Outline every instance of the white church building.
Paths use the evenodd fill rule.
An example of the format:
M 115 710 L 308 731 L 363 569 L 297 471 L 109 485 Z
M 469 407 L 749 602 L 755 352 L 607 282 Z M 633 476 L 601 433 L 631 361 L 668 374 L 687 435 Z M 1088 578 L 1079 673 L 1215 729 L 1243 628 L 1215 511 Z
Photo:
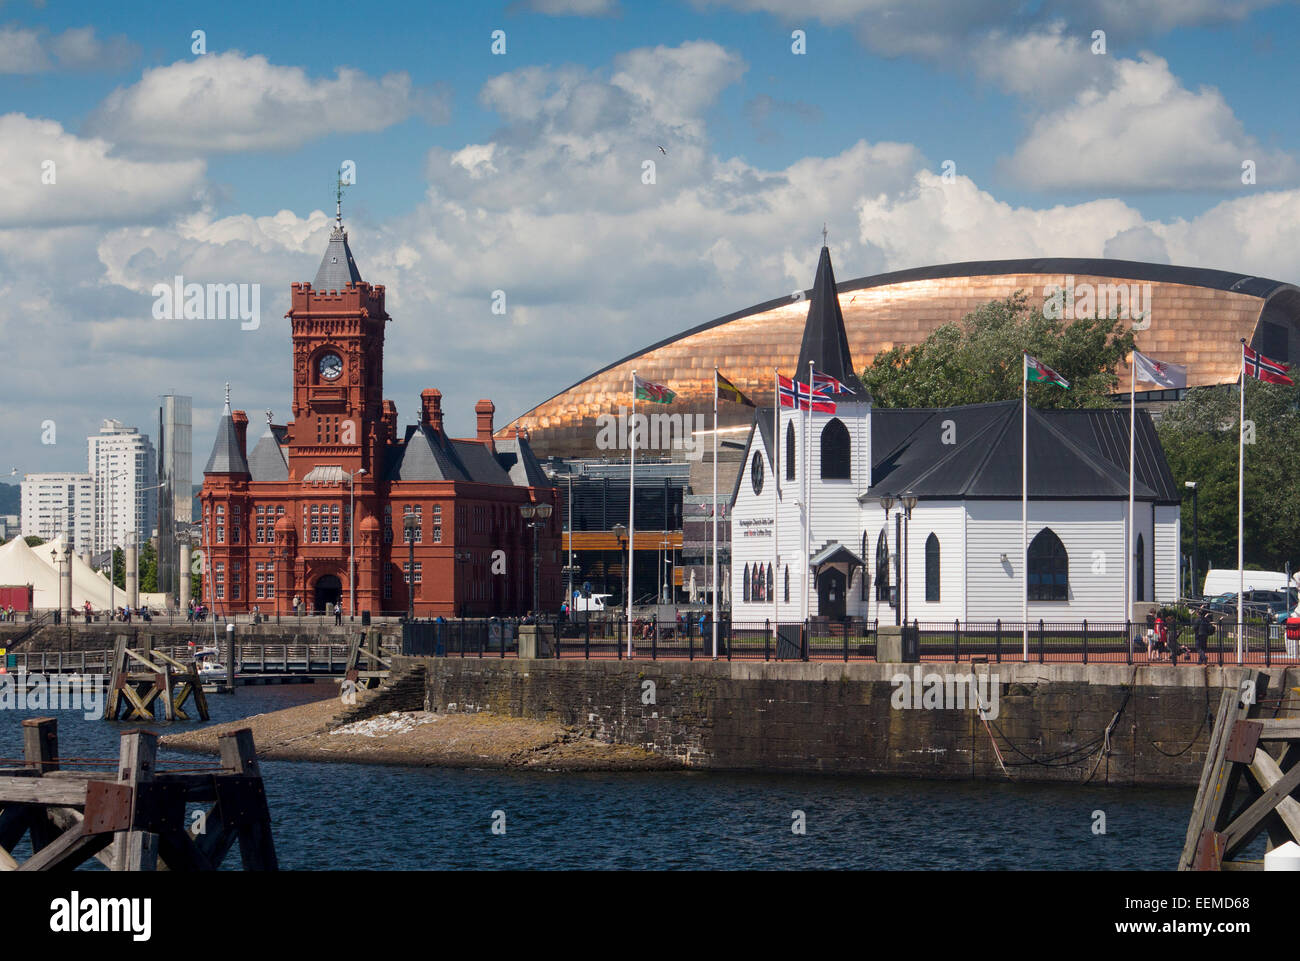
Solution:
M 828 249 L 822 248 L 795 378 L 807 382 L 810 362 L 853 392 L 833 394 L 834 414 L 782 407 L 757 410 L 731 501 L 731 618 L 734 624 L 793 623 L 815 618 L 920 621 L 1019 622 L 1026 590 L 1030 622 L 1125 621 L 1125 578 L 1131 578 L 1135 620 L 1154 602 L 1174 602 L 1179 596 L 1180 504 L 1177 490 L 1149 414 L 1137 411 L 1133 530 L 1128 529 L 1129 410 L 1028 410 L 1028 551 L 1022 556 L 1021 402 L 1017 400 L 944 409 L 877 409 L 853 370 Z

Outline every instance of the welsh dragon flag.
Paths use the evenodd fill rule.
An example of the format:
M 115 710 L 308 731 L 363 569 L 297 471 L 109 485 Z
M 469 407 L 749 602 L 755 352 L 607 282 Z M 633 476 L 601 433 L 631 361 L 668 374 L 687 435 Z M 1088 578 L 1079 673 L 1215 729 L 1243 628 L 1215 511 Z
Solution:
M 1025 374 L 1027 381 L 1054 384 L 1066 389 L 1070 387 L 1069 382 L 1058 373 L 1028 353 L 1024 353 L 1025 363 Z
M 638 375 L 634 375 L 634 389 L 636 399 L 652 402 L 665 404 L 673 402 L 676 396 L 675 392 L 666 386 L 653 383 L 641 379 Z

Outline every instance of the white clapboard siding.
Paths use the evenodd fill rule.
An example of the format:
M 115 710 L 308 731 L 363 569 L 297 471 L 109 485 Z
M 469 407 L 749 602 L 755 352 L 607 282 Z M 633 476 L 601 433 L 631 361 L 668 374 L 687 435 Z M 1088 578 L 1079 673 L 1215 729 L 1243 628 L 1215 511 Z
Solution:
M 961 501 L 919 501 L 907 526 L 906 577 L 907 596 L 906 611 L 909 619 L 923 622 L 965 619 L 965 596 L 964 569 L 966 526 L 966 512 Z M 926 540 L 932 532 L 937 537 L 940 549 L 940 601 L 926 602 Z
M 744 573 L 746 565 L 771 563 L 774 555 L 771 523 L 763 523 L 773 516 L 773 470 L 769 452 L 763 451 L 759 434 L 755 430 L 742 470 L 741 483 L 732 517 L 732 619 L 738 622 L 759 622 L 772 618 L 774 609 L 781 621 L 797 621 L 802 617 L 801 596 L 806 581 L 810 591 L 809 616 L 817 616 L 817 597 L 804 553 L 802 500 L 805 463 L 805 431 L 809 429 L 804 412 L 783 408 L 777 434 L 780 453 L 779 561 L 773 575 L 777 602 L 744 602 Z M 860 551 L 861 521 L 857 495 L 869 486 L 870 404 L 854 402 L 840 403 L 836 415 L 850 431 L 852 478 L 845 480 L 820 480 L 820 435 L 834 415 L 812 413 L 808 468 L 813 479 L 812 518 L 809 546 L 814 554 L 830 541 L 838 541 L 856 554 Z M 795 428 L 795 480 L 786 481 L 785 435 L 789 423 Z M 765 479 L 762 493 L 754 495 L 751 478 L 753 456 L 762 451 Z M 851 616 L 864 616 L 856 575 L 850 583 L 847 610 Z M 784 580 L 787 566 L 790 574 L 790 601 L 785 603 Z
M 1155 561 L 1154 565 L 1156 600 L 1167 603 L 1175 601 L 1180 595 L 1179 575 L 1181 551 L 1181 518 L 1179 505 L 1160 505 L 1155 507 Z
M 1124 620 L 1124 532 L 1127 501 L 1029 501 L 1028 541 L 1048 525 L 1063 542 L 1069 559 L 1069 600 L 1060 602 L 1030 601 L 1030 620 L 1061 621 L 1091 620 L 1112 622 Z M 967 619 L 974 621 L 1013 620 L 1020 617 L 1024 558 L 1021 552 L 1021 506 L 1019 501 L 967 500 Z

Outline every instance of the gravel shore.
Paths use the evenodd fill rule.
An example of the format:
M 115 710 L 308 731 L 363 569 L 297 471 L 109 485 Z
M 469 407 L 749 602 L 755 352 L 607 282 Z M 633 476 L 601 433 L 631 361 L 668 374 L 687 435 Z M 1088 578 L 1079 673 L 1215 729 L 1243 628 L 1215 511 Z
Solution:
M 216 755 L 218 734 L 246 727 L 252 730 L 259 757 L 266 759 L 328 761 L 450 767 L 518 768 L 564 771 L 616 771 L 676 769 L 681 764 L 638 747 L 604 743 L 587 738 L 559 724 L 485 714 L 442 714 L 420 711 L 398 711 L 339 726 L 340 702 L 332 698 L 163 737 L 160 744 L 168 748 Z

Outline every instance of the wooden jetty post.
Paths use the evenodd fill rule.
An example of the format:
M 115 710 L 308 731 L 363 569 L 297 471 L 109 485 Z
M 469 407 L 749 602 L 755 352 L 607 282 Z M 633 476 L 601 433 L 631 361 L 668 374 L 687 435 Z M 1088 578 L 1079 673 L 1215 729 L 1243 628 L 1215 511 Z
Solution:
M 1250 669 L 1243 671 L 1240 688 L 1223 690 L 1179 865 L 1179 870 L 1263 870 L 1263 862 L 1239 859 L 1238 855 L 1262 833 L 1267 832 L 1266 849 L 1271 850 L 1289 841 L 1300 842 L 1300 717 L 1294 713 L 1300 703 L 1292 699 L 1287 717 L 1282 714 L 1289 695 L 1284 686 L 1278 698 L 1265 699 L 1270 678 L 1267 672 Z
M 192 696 L 200 720 L 205 721 L 209 718 L 206 697 L 202 688 L 196 663 L 192 661 L 187 665 L 158 649 L 138 651 L 129 646 L 126 635 L 118 635 L 115 643 L 104 720 L 155 720 L 155 703 L 162 701 L 165 720 L 188 720 L 189 716 L 183 708 Z
M 216 870 L 237 841 L 244 870 L 278 870 L 269 812 L 251 731 L 243 729 L 219 736 L 221 765 L 210 772 L 180 771 L 171 774 L 157 765 L 157 734 L 143 730 L 124 731 L 116 769 L 64 771 L 59 765 L 56 719 L 48 718 L 24 720 L 24 766 L 0 769 L 0 871 L 71 870 L 94 857 L 113 870 Z M 213 802 L 191 825 L 186 826 L 186 804 Z M 31 839 L 32 855 L 20 863 L 12 852 L 25 834 Z
M 371 689 L 379 686 L 391 675 L 391 657 L 384 657 L 380 652 L 380 632 L 372 628 L 355 636 L 350 645 L 348 658 L 344 673 L 345 680 L 353 682 L 358 689 Z

